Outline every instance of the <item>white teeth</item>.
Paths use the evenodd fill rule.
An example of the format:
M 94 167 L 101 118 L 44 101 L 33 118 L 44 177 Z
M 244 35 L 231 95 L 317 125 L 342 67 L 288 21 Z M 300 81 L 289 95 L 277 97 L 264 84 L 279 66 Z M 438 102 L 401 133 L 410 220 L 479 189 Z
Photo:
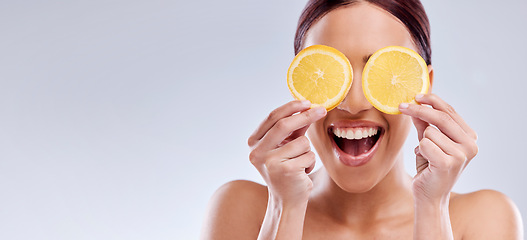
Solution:
M 360 139 L 369 137 L 373 136 L 377 134 L 378 130 L 377 128 L 334 128 L 333 132 L 337 137 L 349 139 Z
M 347 131 L 346 138 L 349 139 L 356 139 L 354 138 L 355 136 L 355 135 L 353 131 Z

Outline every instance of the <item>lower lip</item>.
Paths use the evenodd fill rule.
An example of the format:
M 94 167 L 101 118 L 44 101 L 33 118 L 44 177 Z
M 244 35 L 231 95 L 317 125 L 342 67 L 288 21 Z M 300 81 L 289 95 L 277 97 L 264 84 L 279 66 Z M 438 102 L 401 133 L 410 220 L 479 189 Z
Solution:
M 333 137 L 330 136 L 331 140 L 334 150 L 341 162 L 345 165 L 352 167 L 358 167 L 363 165 L 369 162 L 373 157 L 373 156 L 377 150 L 379 144 L 384 136 L 384 134 L 382 131 L 381 135 L 375 144 L 368 152 L 355 156 L 346 153 L 341 150 L 335 142 L 333 138 Z

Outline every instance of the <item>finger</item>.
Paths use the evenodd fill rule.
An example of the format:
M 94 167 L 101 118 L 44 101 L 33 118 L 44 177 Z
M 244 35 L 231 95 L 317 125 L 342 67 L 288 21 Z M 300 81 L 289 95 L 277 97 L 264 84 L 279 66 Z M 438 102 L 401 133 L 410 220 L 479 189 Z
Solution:
M 257 143 L 274 124 L 281 119 L 292 115 L 298 112 L 304 111 L 310 108 L 311 104 L 308 100 L 302 101 L 295 100 L 287 103 L 277 108 L 271 112 L 268 116 L 259 126 L 252 135 L 248 138 L 248 145 L 252 147 Z
M 304 136 L 307 131 L 309 127 L 309 126 L 310 125 L 306 126 L 294 131 L 279 144 L 278 147 L 280 147 L 297 138 L 301 136 Z
M 282 159 L 291 159 L 299 156 L 311 150 L 310 142 L 306 136 L 301 136 L 276 149 L 272 150 L 275 155 Z
M 423 137 L 428 139 L 430 140 L 436 145 L 446 154 L 450 156 L 455 156 L 459 153 L 459 149 L 460 145 L 454 142 L 437 129 L 431 126 L 428 126 L 424 132 Z
M 477 134 L 465 121 L 455 110 L 454 108 L 438 96 L 434 94 L 425 94 L 416 96 L 416 101 L 420 103 L 429 105 L 438 110 L 442 111 L 446 113 L 462 128 L 465 133 L 477 141 Z
M 313 151 L 309 151 L 295 158 L 284 160 L 283 159 L 283 164 L 284 164 L 288 165 L 286 169 L 302 170 L 304 171 L 314 165 L 316 161 L 315 155 Z
M 467 138 L 467 134 L 463 130 L 447 113 L 428 107 L 422 105 L 414 104 L 409 104 L 403 105 L 402 103 L 399 108 L 402 113 L 421 120 L 433 125 L 438 126 L 439 130 L 445 134 L 454 141 L 458 143 L 464 142 Z
M 423 134 L 425 130 L 429 125 L 427 122 L 423 121 L 422 120 L 418 118 L 412 117 L 412 121 L 417 130 L 418 138 L 419 142 L 423 137 Z
M 443 169 L 445 164 L 445 160 L 451 158 L 446 154 L 435 144 L 429 139 L 427 138 L 423 138 L 419 143 L 419 154 L 421 154 L 427 161 L 428 159 L 429 164 L 432 168 L 436 168 Z
M 275 148 L 294 131 L 310 125 L 325 116 L 326 112 L 325 108 L 321 107 L 317 107 L 300 113 L 289 117 L 283 118 L 276 122 L 273 126 L 264 136 L 260 141 L 258 145 L 265 149 L 269 150 Z

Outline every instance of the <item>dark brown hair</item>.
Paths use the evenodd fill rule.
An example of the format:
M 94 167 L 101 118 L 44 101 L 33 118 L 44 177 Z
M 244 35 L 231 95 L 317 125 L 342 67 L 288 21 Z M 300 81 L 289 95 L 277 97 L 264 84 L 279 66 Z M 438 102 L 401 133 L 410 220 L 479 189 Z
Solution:
M 431 65 L 430 27 L 428 18 L 420 0 L 309 0 L 300 17 L 295 36 L 294 45 L 295 55 L 301 50 L 304 44 L 305 36 L 310 27 L 319 19 L 332 10 L 337 8 L 359 2 L 367 2 L 380 7 L 399 19 L 408 29 L 413 40 L 417 46 L 419 53 L 428 65 Z

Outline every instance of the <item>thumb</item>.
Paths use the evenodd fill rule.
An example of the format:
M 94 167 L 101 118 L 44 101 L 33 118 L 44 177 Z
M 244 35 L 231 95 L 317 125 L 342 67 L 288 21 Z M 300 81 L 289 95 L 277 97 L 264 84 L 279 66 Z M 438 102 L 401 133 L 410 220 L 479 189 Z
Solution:
M 305 134 L 307 131 L 310 125 L 306 125 L 308 126 L 305 126 L 291 133 L 290 138 L 294 139 L 299 137 L 305 135 Z
M 306 132 L 309 127 L 309 125 L 308 125 L 296 130 L 289 134 L 289 136 L 284 139 L 278 146 L 280 147 L 288 143 L 301 136 L 305 135 Z

